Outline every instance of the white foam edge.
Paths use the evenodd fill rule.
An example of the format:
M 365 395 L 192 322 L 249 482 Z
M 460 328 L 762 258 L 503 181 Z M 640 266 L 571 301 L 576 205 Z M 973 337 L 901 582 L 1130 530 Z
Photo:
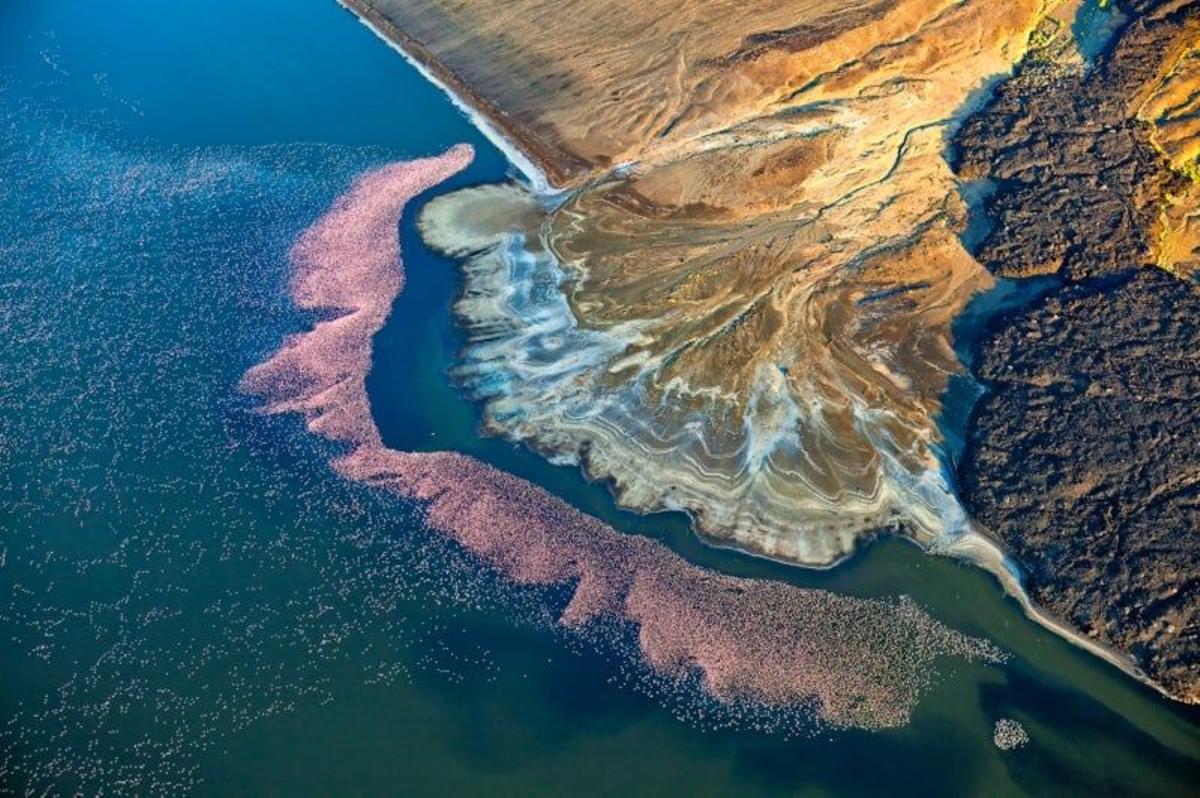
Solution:
M 388 35 L 345 0 L 337 0 L 340 6 L 354 15 L 358 20 L 391 48 L 397 52 L 429 82 L 447 95 L 451 102 L 505 157 L 521 174 L 530 192 L 538 196 L 551 197 L 564 192 L 552 185 L 542 170 L 537 167 L 524 152 L 511 141 L 481 113 L 475 109 Z

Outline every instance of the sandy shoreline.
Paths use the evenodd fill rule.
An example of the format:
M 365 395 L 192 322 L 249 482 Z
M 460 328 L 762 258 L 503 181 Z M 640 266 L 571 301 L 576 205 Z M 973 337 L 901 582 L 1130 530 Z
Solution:
M 1017 601 L 1026 617 L 1057 635 L 1073 645 L 1108 662 L 1135 679 L 1169 698 L 1176 699 L 1169 692 L 1149 678 L 1128 655 L 1089 638 L 1053 616 L 1033 602 L 1024 588 L 1016 564 L 991 537 L 972 529 L 949 547 L 948 554 L 971 564 L 993 575 L 1007 594 Z

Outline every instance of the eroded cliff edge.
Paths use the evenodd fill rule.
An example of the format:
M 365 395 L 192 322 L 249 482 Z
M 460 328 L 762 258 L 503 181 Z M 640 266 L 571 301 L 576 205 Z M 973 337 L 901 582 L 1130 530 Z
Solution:
M 989 389 L 973 411 L 959 473 L 961 493 L 969 512 L 1001 541 L 1026 570 L 1026 587 L 1033 601 L 1097 641 L 1131 654 L 1152 680 L 1183 701 L 1200 701 L 1200 288 L 1196 283 L 1196 157 L 1198 145 L 1196 52 L 1200 44 L 1200 3 L 1134 2 L 1122 7 L 1128 20 L 1091 66 L 1060 64 L 1052 45 L 1031 54 L 985 108 L 968 120 L 957 138 L 958 172 L 965 178 L 990 181 L 993 192 L 984 207 L 993 226 L 975 253 L 988 270 L 1001 277 L 1055 276 L 1059 285 L 1031 305 L 997 319 L 976 346 L 973 370 Z

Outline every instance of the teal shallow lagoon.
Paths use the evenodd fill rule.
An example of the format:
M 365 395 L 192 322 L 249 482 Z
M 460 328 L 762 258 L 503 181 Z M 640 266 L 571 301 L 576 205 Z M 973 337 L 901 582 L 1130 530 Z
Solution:
M 679 720 L 674 709 L 624 684 L 622 663 L 555 633 L 539 620 L 555 597 L 512 592 L 420 528 L 418 512 L 328 475 L 323 450 L 291 420 L 265 419 L 231 389 L 245 369 L 301 324 L 283 292 L 290 243 L 362 169 L 469 140 L 479 153 L 475 165 L 445 188 L 504 179 L 509 166 L 440 94 L 332 1 L 180 4 L 152 10 L 126 4 L 55 2 L 0 11 L 0 265 L 4 406 L 0 411 L 3 552 L 1 628 L 10 644 L 0 668 L 4 786 L 69 791 L 333 794 L 645 794 L 681 790 L 702 794 L 1021 794 L 1055 790 L 1174 795 L 1194 793 L 1200 771 L 1198 718 L 1029 622 L 985 574 L 887 539 L 831 572 L 808 572 L 704 546 L 677 516 L 638 517 L 614 508 L 605 488 L 501 441 L 476 435 L 477 414 L 445 376 L 459 343 L 450 312 L 456 284 L 454 265 L 421 248 L 411 213 L 401 224 L 409 282 L 377 344 L 370 390 L 387 443 L 400 448 L 463 450 L 535 482 L 626 531 L 653 536 L 705 567 L 867 596 L 911 595 L 939 619 L 961 630 L 990 637 L 1013 654 L 1008 666 L 948 669 L 907 728 L 888 733 L 830 732 L 791 739 Z M 1034 741 L 1021 751 L 1002 755 L 990 741 L 998 717 L 1021 719 Z

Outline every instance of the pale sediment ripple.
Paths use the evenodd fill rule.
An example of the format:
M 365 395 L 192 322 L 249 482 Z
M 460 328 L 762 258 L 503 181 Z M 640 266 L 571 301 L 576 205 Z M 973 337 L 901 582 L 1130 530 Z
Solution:
M 371 363 L 373 335 L 381 328 L 403 284 L 396 219 L 409 199 L 466 167 L 471 149 L 461 145 L 436 158 L 397 163 L 362 175 L 333 208 L 302 235 L 293 250 L 292 299 L 303 309 L 336 312 L 303 334 L 291 336 L 272 357 L 247 372 L 242 388 L 267 398 L 266 412 L 301 412 L 310 430 L 347 447 L 332 463 L 339 474 L 426 503 L 426 522 L 514 582 L 530 585 L 569 585 L 572 595 L 561 615 L 560 624 L 583 633 L 606 623 L 632 624 L 643 661 L 659 675 L 685 681 L 696 677 L 717 700 L 813 711 L 830 724 L 874 728 L 903 725 L 935 672 L 935 662 L 945 656 L 998 661 L 1001 655 L 991 645 L 943 627 L 906 598 L 891 602 L 845 597 L 775 582 L 728 577 L 694 567 L 656 542 L 623 534 L 576 510 L 538 486 L 461 454 L 402 452 L 385 447 L 372 417 L 364 382 Z
M 694 340 L 677 331 L 690 323 L 670 310 L 597 328 L 580 322 L 568 296 L 574 282 L 535 228 L 544 211 L 517 187 L 482 187 L 432 200 L 421 217 L 422 234 L 433 246 L 463 259 L 464 288 L 454 310 L 470 335 L 455 375 L 484 405 L 487 430 L 525 442 L 557 463 L 581 463 L 591 477 L 610 479 L 620 502 L 633 508 L 687 510 L 704 533 L 746 549 L 801 563 L 830 564 L 849 554 L 865 532 L 901 525 L 926 546 L 948 548 L 970 529 L 936 455 L 938 436 L 920 396 L 907 394 L 914 380 L 892 370 L 898 360 L 925 373 L 915 380 L 938 385 L 958 366 L 939 330 L 948 308 L 958 307 L 978 284 L 978 274 L 951 257 L 922 266 L 932 285 L 879 288 L 868 267 L 804 277 L 804 330 L 768 359 L 749 365 L 730 351 L 726 375 L 750 369 L 743 392 L 722 389 L 719 365 L 691 377 L 678 363 L 702 348 L 724 351 L 721 336 L 736 335 L 736 317 Z M 894 341 L 895 328 L 929 319 L 929 330 Z M 665 335 L 676 339 L 667 352 L 658 351 Z M 870 329 L 864 344 L 848 338 Z M 914 293 L 927 305 L 913 309 Z

